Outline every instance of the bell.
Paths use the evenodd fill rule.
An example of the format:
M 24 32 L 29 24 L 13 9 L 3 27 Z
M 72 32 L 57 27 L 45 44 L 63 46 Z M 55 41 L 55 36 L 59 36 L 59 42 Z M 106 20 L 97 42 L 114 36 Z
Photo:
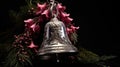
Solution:
M 72 54 L 79 52 L 78 51 L 76 47 L 72 45 L 71 41 L 70 41 L 68 36 L 66 32 L 66 28 L 63 22 L 60 21 L 55 17 L 51 19 L 50 22 L 49 22 L 45 25 L 44 36 L 43 41 L 38 52 L 38 55 L 47 55 L 45 56 L 52 54 L 54 54 L 67 53 Z

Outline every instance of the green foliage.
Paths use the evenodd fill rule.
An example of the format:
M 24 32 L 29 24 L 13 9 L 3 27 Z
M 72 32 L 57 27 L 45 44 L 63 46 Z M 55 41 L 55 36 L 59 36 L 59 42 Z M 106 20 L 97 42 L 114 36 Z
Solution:
M 8 49 L 8 54 L 6 58 L 5 65 L 5 67 L 19 67 L 32 66 L 32 62 L 31 59 L 32 61 L 32 56 L 33 54 L 31 50 L 27 48 L 22 48 L 10 46 L 10 49 Z M 27 54 L 26 54 L 22 52 L 21 53 L 19 52 L 23 49 L 25 49 L 25 50 Z
M 12 46 L 10 45 L 12 44 L 0 44 L 0 67 L 24 67 L 29 65 L 32 66 L 32 64 L 31 60 L 32 60 L 30 56 L 29 58 L 28 55 L 23 54 L 19 54 L 19 57 L 18 55 L 18 54 L 17 54 L 20 49 L 16 48 Z M 18 57 L 26 59 L 25 60 L 25 62 L 20 61 L 18 58 Z M 29 57 L 30 55 L 34 55 L 32 54 L 30 49 L 27 49 L 27 50 L 29 54 Z
M 4 60 L 5 64 L 4 62 L 5 67 L 24 67 L 28 66 L 30 67 L 34 66 L 32 64 L 32 59 L 34 58 L 33 56 L 35 55 L 33 51 L 32 53 L 33 50 L 29 48 L 26 47 L 28 46 L 23 46 L 25 47 L 21 48 L 17 46 L 15 47 L 12 43 L 10 46 L 6 46 L 10 49 L 7 49 L 6 53 L 9 53 L 6 55 L 5 62 Z M 18 11 L 14 10 L 10 10 L 9 13 L 10 20 L 13 25 L 10 31 L 10 28 L 9 30 L 4 32 L 0 34 L 0 36 L 6 35 L 9 36 L 7 37 L 3 37 L 3 38 L 8 40 L 6 41 L 10 41 L 7 39 L 11 39 L 13 40 L 9 43 L 13 42 L 14 38 L 13 37 L 14 34 L 21 34 L 19 33 L 18 32 L 24 28 L 20 29 L 22 28 L 20 27 L 24 27 L 24 22 L 23 22 L 27 17 L 28 19 L 28 15 L 30 18 L 30 14 L 29 16 L 28 11 L 29 10 L 37 4 L 35 3 L 39 1 L 37 0 L 33 0 L 35 1 L 29 0 L 25 0 L 27 4 L 26 4 L 22 6 L 20 6 Z M 8 33 L 10 36 L 7 35 Z M 15 33 L 16 31 L 17 33 Z
M 100 57 L 100 60 L 103 61 L 111 59 L 118 57 L 116 56 L 112 56 L 114 55 L 108 56 L 104 55 Z
M 85 63 L 94 63 L 99 61 L 100 59 L 99 55 L 96 54 L 83 48 L 79 48 L 79 52 L 78 57 L 79 61 Z
M 70 38 L 73 44 L 76 44 L 78 39 L 77 38 L 78 36 L 76 31 L 72 33 L 71 32 Z
M 80 63 L 87 64 L 94 64 L 104 67 L 110 67 L 105 64 L 106 61 L 112 59 L 117 57 L 112 55 L 110 56 L 105 55 L 101 56 L 100 56 L 97 54 L 91 51 L 89 51 L 83 48 L 79 48 L 78 59 Z

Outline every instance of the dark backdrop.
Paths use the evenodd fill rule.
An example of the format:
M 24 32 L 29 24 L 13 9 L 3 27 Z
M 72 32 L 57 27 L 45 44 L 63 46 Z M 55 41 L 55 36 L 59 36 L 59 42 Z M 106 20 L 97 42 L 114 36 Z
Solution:
M 75 20 L 72 22 L 74 22 L 76 26 L 80 26 L 80 29 L 78 31 L 78 39 L 79 43 L 78 44 L 92 51 L 101 55 L 117 55 L 117 57 L 120 53 L 120 46 L 119 48 L 120 43 L 119 40 L 120 42 L 119 23 L 117 21 L 118 7 L 117 2 L 112 0 L 107 1 L 97 0 L 57 0 L 67 7 L 66 12 L 71 14 L 71 17 Z M 8 11 L 12 9 L 17 10 L 23 3 L 24 5 L 24 0 L 8 0 L 10 1 L 6 1 L 0 2 L 2 4 L 0 10 L 0 33 L 12 27 L 12 25 L 9 21 Z

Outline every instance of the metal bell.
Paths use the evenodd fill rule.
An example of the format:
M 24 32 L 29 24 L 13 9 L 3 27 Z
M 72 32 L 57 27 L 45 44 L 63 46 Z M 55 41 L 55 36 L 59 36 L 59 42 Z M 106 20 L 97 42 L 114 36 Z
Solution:
M 71 41 L 70 41 L 68 36 L 66 32 L 66 28 L 63 22 L 58 20 L 56 17 L 53 18 L 49 21 L 51 22 L 48 22 L 45 26 L 44 32 L 44 36 L 43 41 L 38 52 L 38 55 L 46 55 L 53 54 L 68 53 L 76 53 L 78 51 L 76 47 L 72 45 Z

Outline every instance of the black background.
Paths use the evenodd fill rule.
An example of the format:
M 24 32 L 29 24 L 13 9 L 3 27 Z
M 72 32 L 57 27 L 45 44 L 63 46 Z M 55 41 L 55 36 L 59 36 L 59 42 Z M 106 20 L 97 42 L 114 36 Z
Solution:
M 120 53 L 120 46 L 119 48 L 120 43 L 119 22 L 117 21 L 118 9 L 119 9 L 116 1 L 112 0 L 107 1 L 103 0 L 104 1 L 100 0 L 57 0 L 62 3 L 63 3 L 64 7 L 65 5 L 67 9 L 66 10 L 67 13 L 70 13 L 70 18 L 71 16 L 74 20 L 72 21 L 74 22 L 76 26 L 80 26 L 80 29 L 78 31 L 79 38 L 78 39 L 79 43 L 78 44 L 92 51 L 101 55 L 114 55 L 118 56 Z M 0 32 L 4 31 L 10 27 L 12 27 L 11 23 L 9 21 L 8 11 L 12 9 L 18 9 L 24 2 L 24 0 L 8 0 L 10 1 L 6 1 L 0 2 L 2 4 L 4 4 L 0 6 Z M 115 63 L 118 65 L 119 65 L 117 60 Z

